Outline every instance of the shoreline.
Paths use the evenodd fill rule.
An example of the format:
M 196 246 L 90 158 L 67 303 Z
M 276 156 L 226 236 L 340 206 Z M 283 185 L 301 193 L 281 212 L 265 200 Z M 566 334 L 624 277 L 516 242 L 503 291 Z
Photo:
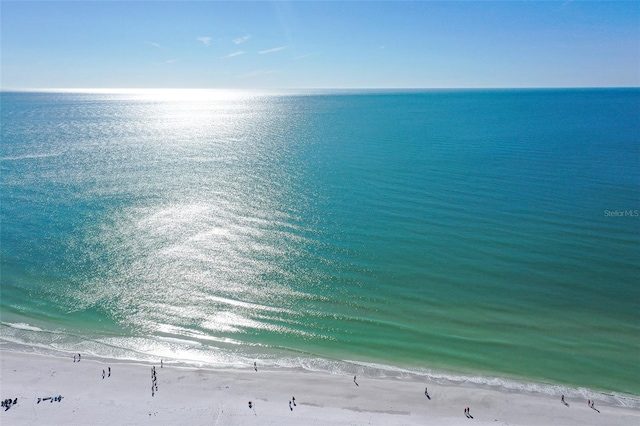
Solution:
M 541 381 L 527 378 L 502 376 L 498 373 L 486 373 L 462 372 L 453 370 L 405 367 L 377 362 L 350 360 L 327 359 L 311 355 L 300 355 L 293 352 L 283 356 L 275 356 L 275 352 L 267 355 L 261 352 L 253 354 L 221 351 L 215 359 L 200 356 L 190 357 L 177 357 L 172 354 L 156 354 L 124 348 L 110 355 L 105 355 L 103 351 L 115 348 L 107 342 L 92 339 L 87 347 L 86 341 L 74 346 L 73 351 L 79 351 L 97 359 L 112 363 L 152 364 L 163 356 L 166 363 L 176 367 L 218 370 L 227 369 L 240 369 L 256 360 L 269 369 L 340 375 L 364 375 L 374 378 L 394 380 L 420 380 L 447 386 L 469 386 L 506 393 L 518 393 L 530 395 L 545 395 L 559 398 L 563 394 L 568 397 L 578 399 L 593 399 L 598 402 L 616 406 L 640 409 L 640 395 L 616 391 L 597 389 L 574 385 Z M 0 337 L 0 351 L 26 353 L 63 358 L 72 356 L 72 350 L 65 347 L 56 348 L 47 343 L 33 344 L 8 339 L 6 335 Z M 14 324 L 2 322 L 0 328 L 16 328 L 23 331 L 35 331 L 39 333 L 45 330 L 21 324 L 21 328 Z
M 40 423 L 45 416 L 48 424 L 138 424 L 146 419 L 161 424 L 256 424 L 291 425 L 298 424 L 319 425 L 323 424 L 346 425 L 353 424 L 408 425 L 429 423 L 447 425 L 467 424 L 464 409 L 469 406 L 473 420 L 482 424 L 536 425 L 543 424 L 588 425 L 625 425 L 640 422 L 640 409 L 636 407 L 622 407 L 595 399 L 598 412 L 587 406 L 586 399 L 565 397 L 569 406 L 564 406 L 556 396 L 538 393 L 511 391 L 465 383 L 455 384 L 439 383 L 416 376 L 402 377 L 372 377 L 357 375 L 357 386 L 352 375 L 300 369 L 265 367 L 258 361 L 256 372 L 251 364 L 238 368 L 203 368 L 192 366 L 177 366 L 172 363 L 150 363 L 100 358 L 85 354 L 78 363 L 72 357 L 22 352 L 0 347 L 0 364 L 1 398 L 18 398 L 17 404 L 1 414 L 3 424 L 27 425 Z M 158 391 L 152 394 L 151 369 L 155 365 Z M 36 403 L 38 398 L 53 397 L 63 395 L 62 401 Z M 113 373 L 103 379 L 101 373 L 110 367 Z M 287 406 L 294 395 L 297 405 Z M 423 393 L 428 388 L 430 400 Z
M 467 372 L 444 369 L 417 368 L 387 364 L 375 361 L 324 358 L 308 354 L 300 354 L 295 352 L 278 354 L 274 351 L 268 354 L 261 351 L 254 353 L 230 351 L 218 348 L 221 352 L 212 354 L 214 358 L 202 356 L 198 353 L 150 353 L 144 350 L 135 350 L 113 346 L 108 342 L 97 340 L 84 341 L 73 346 L 55 347 L 45 341 L 39 344 L 17 341 L 6 335 L 0 335 L 0 354 L 4 351 L 39 355 L 47 357 L 62 358 L 71 357 L 74 351 L 81 352 L 95 359 L 114 364 L 156 364 L 160 358 L 164 358 L 166 364 L 181 368 L 193 368 L 209 370 L 242 369 L 255 361 L 272 370 L 296 371 L 336 375 L 350 375 L 367 376 L 372 378 L 394 380 L 420 380 L 440 385 L 453 386 L 470 386 L 505 393 L 518 393 L 535 396 L 540 395 L 560 398 L 561 394 L 576 399 L 590 399 L 613 406 L 626 407 L 640 409 L 640 395 L 629 393 L 568 384 L 549 382 L 521 377 L 511 377 L 489 372 Z M 35 331 L 39 333 L 47 331 L 22 324 L 19 330 Z M 0 329 L 15 328 L 15 324 L 3 322 Z M 104 353 L 114 349 L 114 353 Z

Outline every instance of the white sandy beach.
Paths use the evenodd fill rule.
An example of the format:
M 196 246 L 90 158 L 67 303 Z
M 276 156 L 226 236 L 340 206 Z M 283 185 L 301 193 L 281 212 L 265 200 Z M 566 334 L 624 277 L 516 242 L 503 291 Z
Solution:
M 156 365 L 158 391 L 152 396 L 151 364 L 94 359 L 85 354 L 80 362 L 73 362 L 73 357 L 57 357 L 1 350 L 0 391 L 1 399 L 18 398 L 18 403 L 6 411 L 2 411 L 0 421 L 4 425 L 138 425 L 142 424 L 175 425 L 465 425 L 470 423 L 492 425 L 625 425 L 640 424 L 640 409 L 596 404 L 600 413 L 588 407 L 586 401 L 567 399 L 568 406 L 563 406 L 558 398 L 546 395 L 517 393 L 469 386 L 426 383 L 417 379 L 389 379 L 358 377 L 358 387 L 354 384 L 353 377 L 298 370 L 271 370 L 258 367 L 257 373 L 250 364 L 244 369 L 203 369 Z M 62 402 L 48 400 L 37 403 L 38 398 L 53 397 L 63 395 Z M 469 407 L 473 419 L 465 418 L 464 407 Z M 102 378 L 103 369 L 107 371 L 111 366 L 111 376 Z M 295 395 L 296 404 L 291 411 L 288 404 Z M 425 385 L 429 387 L 430 401 L 424 394 Z M 249 408 L 248 401 L 253 401 L 253 408 Z

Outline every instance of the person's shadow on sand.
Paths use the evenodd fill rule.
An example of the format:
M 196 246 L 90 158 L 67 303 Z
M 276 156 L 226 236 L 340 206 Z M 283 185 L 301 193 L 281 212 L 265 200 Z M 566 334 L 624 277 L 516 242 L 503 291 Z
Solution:
M 465 416 L 470 419 L 473 419 L 473 417 L 470 413 L 470 409 L 468 406 L 466 409 L 465 407 L 464 413 L 465 411 Z

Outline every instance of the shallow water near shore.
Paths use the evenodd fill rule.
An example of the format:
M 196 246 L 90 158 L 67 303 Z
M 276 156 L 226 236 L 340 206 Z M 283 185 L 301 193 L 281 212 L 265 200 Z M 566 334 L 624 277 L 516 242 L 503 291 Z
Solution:
M 241 363 L 254 358 L 285 367 L 292 360 L 306 368 L 332 369 L 332 365 L 380 365 L 392 370 L 491 378 L 637 395 L 640 289 L 640 172 L 640 90 L 394 91 L 362 92 L 94 91 L 23 93 L 2 93 L 1 320 L 3 341 L 60 351 L 86 351 L 100 356 L 150 359 L 159 357 L 203 363 Z

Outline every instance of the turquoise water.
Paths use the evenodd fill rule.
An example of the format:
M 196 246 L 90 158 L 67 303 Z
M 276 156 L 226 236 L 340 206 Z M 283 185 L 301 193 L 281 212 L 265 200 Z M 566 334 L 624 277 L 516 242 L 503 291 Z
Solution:
M 132 358 L 161 357 L 208 363 L 238 363 L 250 360 L 330 369 L 344 361 L 467 379 L 483 377 L 640 395 L 640 310 L 640 89 L 591 90 L 393 91 L 316 92 L 150 91 L 2 92 L 1 312 L 3 341 L 41 348 Z

